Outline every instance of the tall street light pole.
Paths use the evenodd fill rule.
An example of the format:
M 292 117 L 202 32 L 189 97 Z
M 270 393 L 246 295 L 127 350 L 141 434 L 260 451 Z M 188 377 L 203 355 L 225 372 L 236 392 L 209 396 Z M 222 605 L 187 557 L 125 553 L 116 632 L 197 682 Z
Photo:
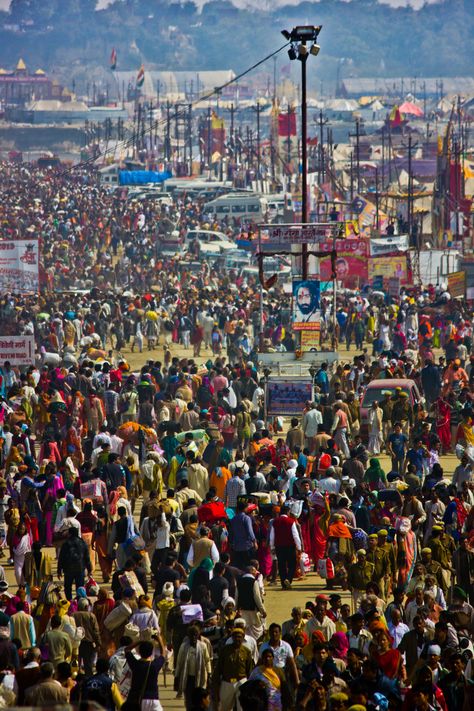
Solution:
M 301 122 L 302 148 L 301 152 L 302 188 L 302 223 L 306 224 L 308 220 L 307 187 L 307 102 L 306 79 L 306 68 L 308 53 L 305 40 L 301 42 L 300 49 L 300 54 L 299 58 L 301 62 L 302 77 L 301 88 L 302 86 L 301 97 Z M 302 243 L 302 279 L 307 281 L 308 275 L 308 247 L 307 243 Z
M 297 26 L 290 31 L 283 30 L 282 34 L 291 44 L 288 54 L 291 61 L 298 59 L 301 63 L 302 74 L 301 79 L 301 138 L 302 142 L 301 157 L 301 163 L 302 209 L 302 223 L 306 224 L 308 220 L 307 181 L 307 98 L 306 65 L 309 53 L 316 57 L 320 50 L 317 39 L 322 26 Z M 303 242 L 301 255 L 302 259 L 302 277 L 304 281 L 308 278 L 308 244 Z M 312 43 L 310 49 L 308 49 L 308 43 Z

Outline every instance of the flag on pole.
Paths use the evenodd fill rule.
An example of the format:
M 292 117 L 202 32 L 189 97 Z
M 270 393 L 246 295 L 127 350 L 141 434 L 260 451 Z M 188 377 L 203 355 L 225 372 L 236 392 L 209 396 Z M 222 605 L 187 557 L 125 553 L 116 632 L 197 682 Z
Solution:
M 111 53 L 110 60 L 110 67 L 112 71 L 116 71 L 117 61 L 117 53 L 115 48 L 113 48 Z
M 390 114 L 390 122 L 392 127 L 400 126 L 401 125 L 403 120 L 402 115 L 397 105 L 394 105 Z
M 136 80 L 136 86 L 137 88 L 141 88 L 143 86 L 144 82 L 145 74 L 144 65 L 142 64 L 138 72 Z

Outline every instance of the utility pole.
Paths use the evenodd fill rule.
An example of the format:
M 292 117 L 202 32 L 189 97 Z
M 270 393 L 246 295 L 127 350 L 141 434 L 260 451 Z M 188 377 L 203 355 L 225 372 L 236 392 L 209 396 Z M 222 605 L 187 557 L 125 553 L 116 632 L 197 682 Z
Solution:
M 211 113 L 211 107 L 209 106 L 207 110 L 207 164 L 210 171 L 211 165 L 212 142 L 211 131 L 212 120 Z
M 257 180 L 259 180 L 261 176 L 260 174 L 261 164 L 260 138 L 260 114 L 263 110 L 263 107 L 257 102 L 257 106 L 253 108 L 256 113 L 257 121 L 257 134 L 256 138 L 257 144 Z
M 379 186 L 378 173 L 378 169 L 376 166 L 375 171 L 375 188 L 376 210 L 376 230 L 378 233 L 379 229 Z
M 275 103 L 276 97 L 276 70 L 277 62 L 277 58 L 276 54 L 273 58 L 273 103 Z
M 409 239 L 411 239 L 412 227 L 412 193 L 413 189 L 412 166 L 412 137 L 410 133 L 408 141 L 408 181 L 407 204 L 407 216 Z
M 179 120 L 179 104 L 175 104 L 175 133 L 176 147 L 177 155 L 176 159 L 179 171 L 180 151 L 180 143 Z
M 359 194 L 361 190 L 360 177 L 360 127 L 359 118 L 356 118 L 356 158 L 357 180 L 357 190 Z
M 382 144 L 381 164 L 382 174 L 382 182 L 381 180 L 382 190 L 386 189 L 385 188 L 385 125 L 383 125 L 381 130 Z
M 150 153 L 153 160 L 154 161 L 155 154 L 154 149 L 155 148 L 153 140 L 153 104 L 154 103 L 150 102 L 149 109 L 149 139 Z
M 354 156 L 353 152 L 351 152 L 350 157 L 350 197 L 351 205 L 352 205 L 354 198 Z
M 308 220 L 307 187 L 307 64 L 308 52 L 305 39 L 303 40 L 299 49 L 300 56 L 302 77 L 301 90 L 301 133 L 302 139 L 301 162 L 302 186 L 302 223 L 306 224 Z M 308 247 L 307 243 L 302 243 L 302 280 L 308 279 Z
M 187 123 L 188 143 L 189 149 L 188 147 L 189 153 L 189 176 L 191 176 L 193 172 L 193 162 L 192 149 L 193 145 L 192 136 L 192 104 L 190 103 L 188 104 Z
M 171 158 L 171 149 L 170 126 L 170 103 L 167 99 L 166 108 L 166 131 L 165 148 L 165 152 L 166 160 L 169 162 Z
M 288 102 L 287 111 L 287 129 L 288 133 L 287 140 L 287 165 L 289 171 L 289 166 L 291 162 L 291 107 Z
M 324 123 L 323 113 L 320 109 L 319 118 L 319 184 L 323 183 L 325 179 L 325 167 L 324 144 Z

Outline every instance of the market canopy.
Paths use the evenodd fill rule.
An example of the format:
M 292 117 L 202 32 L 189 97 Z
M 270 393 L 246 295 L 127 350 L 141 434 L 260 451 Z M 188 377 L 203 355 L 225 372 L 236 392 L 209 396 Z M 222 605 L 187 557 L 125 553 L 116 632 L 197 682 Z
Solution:
M 399 106 L 399 110 L 402 114 L 415 116 L 418 117 L 422 117 L 424 114 L 422 109 L 418 106 L 411 102 L 405 102 Z

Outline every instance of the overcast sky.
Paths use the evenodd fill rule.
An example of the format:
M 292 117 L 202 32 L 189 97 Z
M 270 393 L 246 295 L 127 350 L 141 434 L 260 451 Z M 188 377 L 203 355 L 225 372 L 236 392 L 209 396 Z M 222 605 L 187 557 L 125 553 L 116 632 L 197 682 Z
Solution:
M 430 3 L 435 2 L 439 2 L 439 0 L 377 0 L 380 2 L 390 5 L 394 7 L 410 5 L 416 8 L 420 7 L 426 2 Z M 260 0 L 231 0 L 237 5 L 254 5 L 258 6 Z M 302 0 L 276 0 L 276 4 L 280 5 L 291 4 L 297 4 Z M 0 9 L 7 10 L 10 4 L 10 0 L 0 0 Z M 113 0 L 98 0 L 98 8 L 106 7 Z M 352 0 L 353 2 L 357 2 L 357 0 Z M 197 3 L 202 5 L 202 2 Z M 37 0 L 41 2 L 42 0 Z

